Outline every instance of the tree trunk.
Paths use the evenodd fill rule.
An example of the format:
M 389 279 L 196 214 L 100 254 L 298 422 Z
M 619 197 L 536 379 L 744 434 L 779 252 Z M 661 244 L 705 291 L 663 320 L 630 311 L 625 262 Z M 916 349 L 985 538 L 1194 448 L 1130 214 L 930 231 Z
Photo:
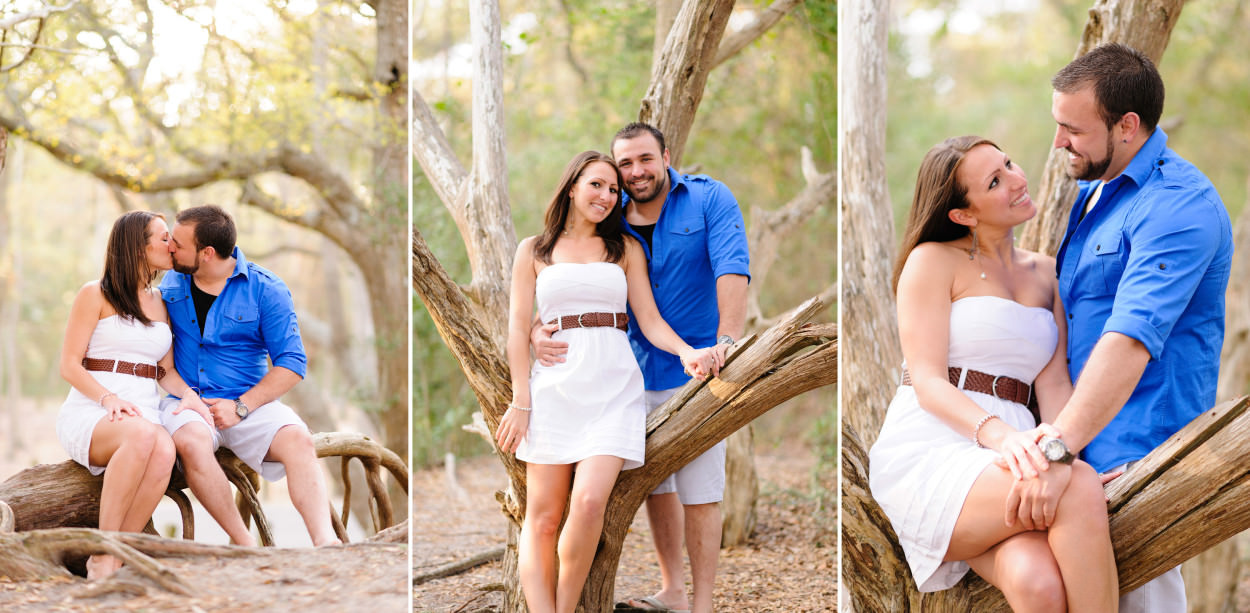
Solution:
M 7 131 L 0 127 L 0 402 L 4 403 L 0 410 L 5 420 L 5 441 L 11 455 L 23 450 L 20 425 L 21 369 L 17 356 L 21 261 L 20 245 L 16 242 L 20 233 L 13 231 L 15 215 L 11 212 L 9 193 L 14 171 L 5 172 L 7 157 Z
M 1250 526 L 1250 478 L 1240 460 L 1250 455 L 1250 397 L 1243 397 L 1208 410 L 1143 459 L 1140 464 L 1107 486 L 1112 535 L 1122 593 L 1136 588 L 1190 558 Z M 889 522 L 868 493 L 866 449 L 855 431 L 848 425 L 843 433 L 843 542 L 844 578 L 858 613 L 906 611 L 1007 611 L 1000 592 L 971 573 L 953 589 L 922 595 L 917 592 Z
M 1097 0 L 1091 9 L 1079 44 L 1073 57 L 1079 57 L 1101 44 L 1112 42 L 1118 42 L 1142 51 L 1157 64 L 1161 59 L 1185 0 Z M 1076 182 L 1068 177 L 1064 171 L 1066 156 L 1065 150 L 1053 149 L 1043 170 L 1037 199 L 1038 215 L 1025 225 L 1021 233 L 1019 245 L 1024 248 L 1052 255 L 1058 251 L 1072 206 L 1078 192 Z
M 885 179 L 886 91 L 886 70 L 888 3 L 846 2 L 839 5 L 839 23 L 851 25 L 839 29 L 839 100 L 842 227 L 841 274 L 841 326 L 848 337 L 856 340 L 848 345 L 843 366 L 846 375 L 840 385 L 843 424 L 853 426 L 869 446 L 874 439 L 900 375 L 901 358 L 894 299 L 890 283 L 895 256 L 894 223 Z
M 727 438 L 726 455 L 726 486 L 721 506 L 722 520 L 721 548 L 745 544 L 749 539 L 756 525 L 756 500 L 760 491 L 753 453 L 753 424 L 749 424 Z

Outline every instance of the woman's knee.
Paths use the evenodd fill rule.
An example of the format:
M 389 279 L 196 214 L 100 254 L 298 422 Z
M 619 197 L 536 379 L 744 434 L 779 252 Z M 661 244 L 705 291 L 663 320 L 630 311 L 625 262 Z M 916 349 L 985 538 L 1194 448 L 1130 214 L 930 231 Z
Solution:
M 174 443 L 172 439 L 163 429 L 158 427 L 159 432 L 156 435 L 155 442 L 150 460 L 150 464 L 155 468 L 163 470 L 166 472 L 171 471 L 177 457 Z
M 1105 522 L 1106 504 L 1106 495 L 1100 476 L 1093 467 L 1082 461 L 1075 461 L 1072 466 L 1072 474 L 1068 487 L 1060 501 L 1061 509 L 1065 508 L 1074 509 L 1076 514 L 1097 516 L 1100 511 Z
M 1029 603 L 1029 610 L 1059 612 L 1066 611 L 1066 594 L 1062 577 L 1056 563 L 1051 558 L 1043 560 L 1016 561 L 1005 570 L 1000 587 L 1009 600 L 1015 603 Z
M 608 498 L 608 492 L 586 491 L 574 492 L 571 497 L 569 513 L 570 517 L 575 515 L 579 517 L 602 517 L 606 509 Z
M 563 509 L 555 510 L 530 507 L 527 511 L 524 521 L 525 526 L 537 537 L 544 540 L 554 540 L 559 531 L 561 521 L 563 517 Z

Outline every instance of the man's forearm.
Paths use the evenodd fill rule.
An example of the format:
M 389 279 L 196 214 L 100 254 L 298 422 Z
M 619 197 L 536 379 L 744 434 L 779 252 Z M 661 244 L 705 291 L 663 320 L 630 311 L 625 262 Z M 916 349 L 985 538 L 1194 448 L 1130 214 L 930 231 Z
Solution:
M 728 335 L 737 340 L 742 338 L 745 326 L 748 280 L 746 276 L 735 274 L 727 274 L 719 276 L 716 282 L 719 316 L 719 321 L 717 335 Z
M 275 366 L 253 387 L 240 396 L 250 409 L 254 409 L 268 403 L 278 399 L 302 380 L 301 376 L 289 369 L 279 366 Z
M 1053 423 L 1061 432 L 1067 446 L 1075 452 L 1084 448 L 1115 416 L 1128 400 L 1136 387 L 1150 359 L 1150 353 L 1141 342 L 1119 333 L 1109 332 L 1098 341 L 1080 375 L 1071 398 Z

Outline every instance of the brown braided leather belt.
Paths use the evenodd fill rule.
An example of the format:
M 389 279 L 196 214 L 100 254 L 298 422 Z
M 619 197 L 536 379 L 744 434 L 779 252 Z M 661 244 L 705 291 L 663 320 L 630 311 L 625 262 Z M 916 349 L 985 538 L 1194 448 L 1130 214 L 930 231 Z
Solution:
M 87 371 L 94 371 L 113 372 L 158 380 L 164 378 L 166 371 L 162 366 L 143 363 L 135 363 L 118 360 L 90 358 L 83 358 L 82 364 Z
M 1018 403 L 1030 407 L 1036 407 L 1036 400 L 1032 392 L 1032 386 L 1014 378 L 1003 376 L 997 376 L 974 370 L 969 369 L 964 380 L 964 384 L 962 389 L 991 395 L 1001 399 Z M 948 378 L 951 384 L 958 387 L 961 373 L 963 369 L 959 367 L 948 367 Z M 901 385 L 911 385 L 911 379 L 908 371 L 904 370 Z
M 617 313 L 595 312 L 576 315 L 568 315 L 546 322 L 548 325 L 558 324 L 560 330 L 576 328 L 607 327 L 614 327 L 626 332 L 629 317 L 627 313 Z

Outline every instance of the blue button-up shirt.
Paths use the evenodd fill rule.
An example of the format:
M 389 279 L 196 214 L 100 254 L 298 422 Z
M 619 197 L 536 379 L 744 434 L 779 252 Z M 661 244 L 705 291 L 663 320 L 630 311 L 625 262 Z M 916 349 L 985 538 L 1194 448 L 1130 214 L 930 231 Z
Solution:
M 681 175 L 669 167 L 669 192 L 663 205 L 649 247 L 627 223 L 625 230 L 641 242 L 646 253 L 652 289 L 659 312 L 664 319 L 684 341 L 695 347 L 706 347 L 715 343 L 719 322 L 716 280 L 727 273 L 748 276 L 749 260 L 744 220 L 736 199 L 726 185 L 704 175 Z M 628 334 L 648 390 L 663 390 L 683 385 L 689 380 L 678 357 L 653 346 L 640 331 L 631 308 Z
M 236 265 L 224 288 L 211 306 L 201 335 L 191 291 L 192 276 L 171 271 L 162 280 L 160 287 L 171 320 L 175 366 L 187 384 L 199 388 L 203 397 L 237 398 L 258 383 L 269 370 L 268 360 L 303 377 L 306 373 L 306 358 L 290 291 L 283 281 L 271 272 L 245 259 L 237 246 L 231 254 L 236 260 Z
M 1100 337 L 1115 331 L 1142 342 L 1152 357 L 1128 402 L 1083 451 L 1083 458 L 1101 472 L 1141 458 L 1214 403 L 1224 328 L 1225 293 L 1231 270 L 1232 236 L 1229 215 L 1211 182 L 1196 168 L 1166 147 L 1167 135 L 1157 128 L 1123 172 L 1105 185 L 1097 204 L 1083 220 L 1079 217 L 1098 182 L 1083 182 L 1057 260 L 1060 294 L 1068 316 L 1068 356 L 1071 375 L 1075 383 Z

